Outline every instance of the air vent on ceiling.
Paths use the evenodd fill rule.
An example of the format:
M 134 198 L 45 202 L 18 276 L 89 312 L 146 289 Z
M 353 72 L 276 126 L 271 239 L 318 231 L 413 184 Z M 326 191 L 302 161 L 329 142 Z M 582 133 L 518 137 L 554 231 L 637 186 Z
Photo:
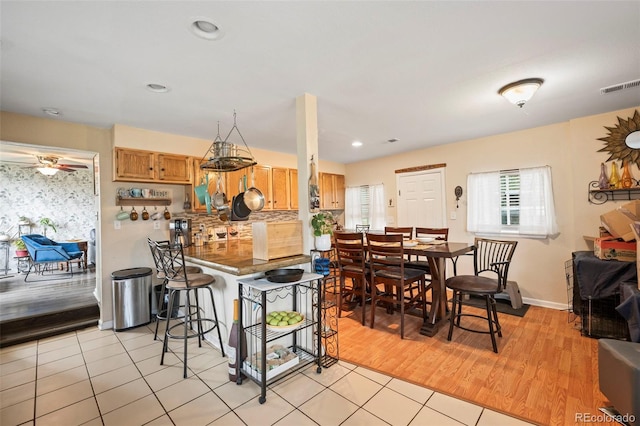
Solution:
M 600 93 L 604 95 L 613 92 L 632 88 L 640 86 L 640 79 L 636 79 L 638 80 L 634 80 L 627 82 L 614 85 L 603 88 L 600 89 Z

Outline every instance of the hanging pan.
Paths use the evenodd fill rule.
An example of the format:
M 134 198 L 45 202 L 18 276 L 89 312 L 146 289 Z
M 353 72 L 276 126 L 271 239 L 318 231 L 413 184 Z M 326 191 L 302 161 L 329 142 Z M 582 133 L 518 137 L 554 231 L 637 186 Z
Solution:
M 250 215 L 251 211 L 244 201 L 244 189 L 246 189 L 246 176 L 245 176 L 239 180 L 239 194 L 233 197 L 232 203 L 231 216 L 231 220 L 247 220 L 248 216 Z
M 212 197 L 212 202 L 213 206 L 217 209 L 219 209 L 227 204 L 227 201 L 225 193 L 221 191 L 220 186 L 221 179 L 219 175 L 218 174 L 217 182 L 216 191 L 214 195 Z
M 246 189 L 246 175 L 244 176 L 245 182 L 245 190 L 243 196 L 244 202 L 247 206 L 252 212 L 256 212 L 262 210 L 264 206 L 265 202 L 264 196 L 260 190 L 255 187 L 255 179 L 253 170 L 252 166 L 252 185 L 250 189 Z

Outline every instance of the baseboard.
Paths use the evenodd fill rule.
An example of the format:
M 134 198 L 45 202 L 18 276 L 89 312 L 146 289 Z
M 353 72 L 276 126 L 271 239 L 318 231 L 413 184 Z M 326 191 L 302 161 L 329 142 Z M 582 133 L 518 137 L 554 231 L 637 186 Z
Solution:
M 553 309 L 563 311 L 567 311 L 567 303 L 560 303 L 542 300 L 524 297 L 522 299 L 524 303 L 534 306 L 536 306 Z

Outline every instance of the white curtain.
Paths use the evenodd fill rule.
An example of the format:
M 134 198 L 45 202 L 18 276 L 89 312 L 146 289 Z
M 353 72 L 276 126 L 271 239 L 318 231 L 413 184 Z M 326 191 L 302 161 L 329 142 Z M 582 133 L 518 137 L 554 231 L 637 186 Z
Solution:
M 496 234 L 517 235 L 540 238 L 544 238 L 558 233 L 553 196 L 551 170 L 550 166 L 545 166 L 517 170 L 520 180 L 519 203 L 519 225 L 503 227 L 501 216 L 501 205 L 500 172 L 494 172 L 470 174 L 467 180 L 467 228 L 469 232 L 484 234 Z
M 370 203 L 369 212 L 370 216 L 369 221 L 372 230 L 383 230 L 386 224 L 385 215 L 385 201 L 383 184 L 369 185 L 370 197 L 369 195 Z
M 554 203 L 551 174 L 551 169 L 548 165 L 543 167 L 530 168 L 520 170 L 520 220 L 519 233 L 522 234 L 536 236 L 545 236 L 554 235 L 558 233 Z
M 500 233 L 502 228 L 501 221 L 500 176 L 500 172 L 489 172 L 487 173 L 478 173 L 468 175 L 467 182 L 467 231 L 475 233 Z
M 346 187 L 345 214 L 345 229 L 355 229 L 356 224 L 362 224 L 361 210 L 360 201 L 360 187 Z

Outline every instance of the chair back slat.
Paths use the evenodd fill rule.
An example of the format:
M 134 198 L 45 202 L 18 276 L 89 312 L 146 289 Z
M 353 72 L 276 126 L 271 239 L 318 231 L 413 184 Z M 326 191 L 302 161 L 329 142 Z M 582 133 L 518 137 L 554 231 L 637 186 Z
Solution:
M 156 270 L 156 274 L 163 273 L 162 257 L 160 253 L 157 249 L 158 245 L 167 245 L 170 243 L 168 240 L 158 241 L 151 240 L 150 238 L 147 238 L 149 247 L 152 255 Z
M 411 240 L 413 237 L 413 227 L 385 227 L 385 235 L 394 234 L 401 234 L 405 240 Z
M 481 238 L 475 238 L 474 263 L 474 269 L 475 275 L 479 275 L 485 272 L 491 272 L 497 274 L 499 290 L 506 288 L 507 277 L 510 263 L 518 241 L 507 241 L 493 240 Z
M 438 240 L 448 241 L 449 228 L 431 228 L 415 227 L 415 238 L 422 237 L 433 237 Z

